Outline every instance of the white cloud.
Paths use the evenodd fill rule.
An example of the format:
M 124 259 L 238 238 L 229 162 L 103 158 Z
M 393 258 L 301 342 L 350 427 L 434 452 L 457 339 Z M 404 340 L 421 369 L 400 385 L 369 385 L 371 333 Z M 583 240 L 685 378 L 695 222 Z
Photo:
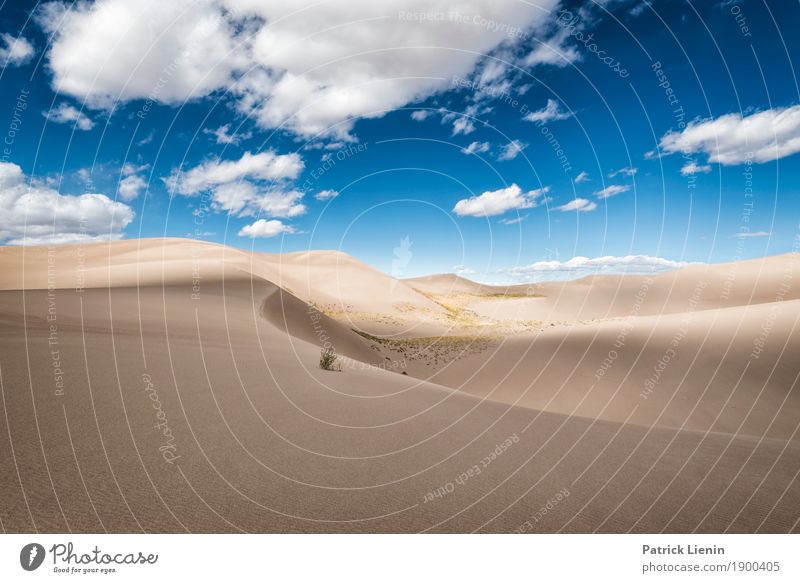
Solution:
M 524 120 L 533 122 L 544 123 L 568 119 L 574 115 L 572 113 L 561 110 L 559 103 L 555 100 L 549 98 L 545 107 L 540 110 L 534 111 L 523 117 Z
M 696 174 L 701 173 L 709 173 L 712 169 L 710 165 L 699 165 L 694 162 L 688 162 L 682 167 L 680 171 L 682 175 L 687 176 Z
M 507 219 L 503 219 L 499 221 L 501 224 L 508 225 L 512 225 L 520 223 L 527 219 L 527 215 L 524 215 L 513 218 Z
M 629 191 L 631 187 L 628 185 L 610 185 L 594 193 L 599 199 L 605 199 Z
M 771 235 L 771 232 L 763 231 L 757 231 L 751 232 L 741 232 L 732 236 L 735 238 L 751 238 L 766 237 Z
M 306 206 L 300 202 L 304 195 L 300 191 L 284 188 L 286 182 L 297 177 L 304 166 L 302 159 L 297 153 L 280 155 L 271 150 L 255 154 L 247 152 L 238 160 L 210 160 L 183 172 L 176 170 L 164 181 L 171 190 L 184 196 L 195 196 L 203 192 L 212 192 L 212 208 L 240 216 L 248 216 L 265 213 L 273 217 L 294 217 L 306 213 Z
M 416 110 L 411 113 L 411 118 L 416 121 L 423 121 L 429 117 L 433 113 L 429 110 Z
M 631 177 L 635 175 L 638 171 L 638 169 L 633 167 L 628 166 L 609 172 L 608 177 L 613 178 L 619 175 L 623 175 Z
M 225 145 L 238 144 L 240 141 L 248 139 L 253 136 L 251 132 L 238 132 L 231 135 L 230 130 L 231 124 L 225 124 L 215 129 L 204 128 L 202 133 L 215 136 L 216 143 Z
M 465 154 L 472 154 L 483 153 L 488 152 L 490 148 L 490 144 L 487 142 L 472 141 L 467 147 L 461 149 L 461 152 Z
M 253 238 L 267 238 L 274 237 L 280 234 L 291 234 L 296 232 L 294 228 L 277 220 L 271 220 L 259 219 L 253 223 L 245 226 L 239 231 L 238 235 L 243 237 L 245 236 Z
M 146 189 L 147 183 L 141 176 L 135 175 L 131 175 L 123 178 L 120 182 L 118 188 L 119 195 L 123 200 L 128 201 L 132 200 L 138 197 L 142 190 Z
M 126 162 L 121 169 L 121 173 L 125 176 L 127 176 L 148 170 L 151 166 L 148 164 L 144 164 L 138 165 L 134 163 L 130 162 Z
M 678 269 L 688 266 L 689 262 L 677 261 L 645 255 L 630 255 L 621 257 L 607 256 L 592 258 L 578 256 L 564 262 L 556 261 L 541 261 L 528 265 L 516 267 L 506 271 L 513 279 L 524 281 L 551 279 L 570 279 L 598 273 L 654 273 Z
M 37 12 L 39 22 L 45 31 L 52 34 L 48 60 L 53 76 L 53 89 L 79 98 L 96 107 L 110 108 L 118 101 L 145 99 L 172 104 L 203 96 L 230 84 L 235 70 L 248 65 L 248 60 L 236 43 L 234 21 L 222 14 L 222 3 L 209 0 L 99 0 L 95 2 L 66 3 L 57 1 L 43 4 Z
M 114 201 L 102 194 L 63 195 L 40 181 L 28 179 L 17 164 L 0 162 L 0 239 L 8 244 L 33 244 L 62 243 L 120 239 L 124 228 L 134 219 L 134 212 L 126 205 Z
M 574 181 L 577 185 L 578 184 L 586 182 L 590 180 L 589 175 L 586 171 L 582 171 L 575 177 Z
M 660 149 L 667 154 L 681 152 L 685 154 L 702 152 L 708 155 L 708 162 L 730 165 L 742 164 L 748 160 L 759 163 L 771 161 L 800 152 L 800 104 L 791 107 L 771 109 L 744 116 L 740 113 L 725 114 L 719 118 L 692 122 L 681 132 L 670 132 L 663 136 L 659 144 Z
M 549 187 L 523 192 L 518 185 L 513 184 L 506 188 L 493 191 L 488 191 L 476 196 L 465 199 L 459 200 L 453 208 L 453 212 L 460 216 L 485 217 L 500 215 L 510 210 L 532 208 L 541 203 L 540 198 L 549 191 Z
M 597 207 L 596 203 L 583 198 L 576 198 L 571 201 L 563 205 L 556 207 L 555 210 L 566 212 L 572 211 L 585 212 L 589 212 L 595 210 Z
M 297 153 L 280 155 L 271 150 L 256 154 L 245 152 L 239 160 L 222 161 L 216 160 L 207 161 L 185 172 L 175 171 L 168 180 L 168 185 L 174 188 L 178 193 L 189 196 L 195 195 L 212 187 L 245 179 L 272 180 L 293 179 L 297 177 L 304 167 L 302 159 Z
M 264 194 L 260 195 L 254 202 L 262 212 L 274 217 L 286 218 L 300 216 L 306 212 L 306 206 L 300 203 L 303 197 L 303 193 L 297 190 L 290 190 L 286 191 L 276 190 L 272 190 Z
M 85 131 L 91 130 L 95 124 L 87 115 L 73 106 L 62 102 L 59 106 L 42 114 L 50 121 L 57 123 L 65 123 L 63 124 L 73 123 L 75 128 Z
M 558 67 L 564 67 L 581 59 L 580 53 L 572 46 L 566 44 L 570 37 L 570 31 L 565 28 L 559 30 L 546 40 L 539 41 L 535 48 L 524 58 L 523 63 L 530 67 L 540 65 L 552 65 Z
M 257 186 L 247 181 L 223 183 L 212 190 L 212 205 L 215 210 L 227 212 L 240 216 L 250 216 L 262 213 L 273 217 L 286 218 L 300 216 L 306 212 L 306 206 L 300 202 L 303 197 L 303 193 L 296 190 L 285 190 L 275 189 L 264 192 Z
M 285 2 L 257 2 L 250 0 L 101 0 L 80 3 L 50 2 L 39 13 L 39 23 L 53 35 L 48 57 L 55 90 L 86 100 L 92 106 L 108 108 L 118 100 L 149 99 L 160 103 L 176 104 L 229 88 L 239 111 L 249 115 L 263 128 L 284 128 L 304 136 L 324 134 L 346 137 L 356 119 L 382 117 L 386 112 L 446 90 L 453 76 L 467 77 L 482 57 L 510 39 L 502 28 L 483 26 L 481 22 L 513 23 L 524 30 L 537 31 L 551 18 L 559 0 L 537 0 L 530 2 L 486 0 L 443 1 L 415 0 L 352 0 L 348 2 L 320 2 L 312 0 Z M 464 18 L 457 22 L 419 22 L 403 15 L 456 10 Z
M 0 36 L 0 66 L 20 66 L 25 64 L 31 60 L 35 53 L 33 45 L 28 41 L 21 37 L 15 37 L 7 33 L 2 33 Z
M 251 215 L 257 212 L 252 207 L 253 202 L 258 196 L 258 189 L 252 184 L 246 181 L 225 183 L 217 186 L 213 189 L 212 198 L 212 205 L 214 210 L 228 212 L 234 214 Z
M 337 197 L 340 193 L 337 190 L 330 189 L 326 190 L 323 190 L 317 193 L 314 198 L 319 201 L 323 201 L 332 199 Z
M 467 135 L 475 131 L 475 127 L 470 118 L 464 116 L 456 118 L 453 122 L 453 126 L 452 135 L 455 136 L 460 134 Z
M 513 140 L 503 147 L 497 157 L 498 161 L 508 161 L 514 159 L 529 145 L 516 139 Z
M 150 133 L 149 133 L 144 137 L 140 140 L 136 142 L 136 145 L 140 147 L 150 143 L 153 141 L 155 135 L 155 131 L 153 130 L 152 129 Z
M 463 265 L 457 265 L 452 267 L 452 273 L 461 276 L 467 275 L 471 275 L 476 273 L 476 271 Z

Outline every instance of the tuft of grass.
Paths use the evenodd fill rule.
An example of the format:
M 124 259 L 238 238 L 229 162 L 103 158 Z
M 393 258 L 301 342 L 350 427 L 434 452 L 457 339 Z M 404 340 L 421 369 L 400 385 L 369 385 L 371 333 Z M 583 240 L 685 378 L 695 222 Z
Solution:
M 336 367 L 338 357 L 336 353 L 333 348 L 323 348 L 320 355 L 319 366 L 322 370 L 335 371 L 340 371 L 341 369 Z

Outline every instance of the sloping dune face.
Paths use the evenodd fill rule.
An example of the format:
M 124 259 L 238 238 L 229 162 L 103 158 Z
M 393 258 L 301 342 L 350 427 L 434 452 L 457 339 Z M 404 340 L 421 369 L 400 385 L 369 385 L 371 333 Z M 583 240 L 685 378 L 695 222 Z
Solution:
M 607 300 L 595 320 L 574 312 L 567 323 L 533 329 L 522 327 L 499 338 L 485 332 L 476 350 L 477 329 L 512 330 L 509 321 L 473 316 L 468 301 L 508 310 L 508 302 L 559 302 L 547 286 L 519 290 L 505 300 L 499 291 L 456 281 L 458 301 L 447 299 L 448 290 L 394 280 L 342 254 L 330 252 L 266 255 L 192 241 L 151 239 L 82 246 L 0 249 L 0 522 L 8 532 L 557 532 L 788 532 L 797 530 L 800 517 L 800 445 L 797 440 L 796 358 L 794 290 L 772 302 L 781 274 L 730 291 L 731 305 L 694 301 L 693 309 L 678 309 L 692 298 L 690 285 L 666 317 L 654 306 L 628 319 L 619 292 L 587 292 Z M 352 331 L 367 315 L 384 314 L 387 329 L 433 318 L 457 335 L 438 342 Z M 683 328 L 674 357 L 644 398 L 640 396 L 651 369 Z M 338 372 L 319 369 L 320 348 L 330 345 L 340 354 Z M 432 360 L 429 356 L 448 342 L 454 356 Z M 623 278 L 616 286 L 632 290 L 634 299 L 639 281 Z M 618 352 L 610 366 L 603 365 L 611 350 Z

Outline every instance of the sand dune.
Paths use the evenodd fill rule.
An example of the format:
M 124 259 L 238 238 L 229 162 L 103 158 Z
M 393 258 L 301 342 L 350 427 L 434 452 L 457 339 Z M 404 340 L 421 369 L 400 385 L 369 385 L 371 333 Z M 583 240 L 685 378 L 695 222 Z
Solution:
M 552 327 L 534 335 L 519 335 L 496 342 L 487 352 L 462 358 L 456 365 L 443 368 L 431 376 L 433 380 L 480 396 L 537 409 L 638 424 L 725 432 L 791 439 L 798 426 L 800 365 L 791 355 L 800 353 L 800 300 L 788 302 L 625 319 L 583 325 Z
M 766 280 L 747 262 L 727 303 L 699 303 L 686 318 L 686 302 L 668 276 L 689 291 L 700 274 L 657 276 L 664 291 L 636 318 L 608 320 L 608 311 L 623 317 L 638 279 L 608 278 L 580 297 L 581 282 L 537 287 L 537 293 L 559 288 L 580 307 L 590 298 L 597 321 L 583 323 L 554 297 L 484 300 L 501 310 L 506 302 L 544 300 L 572 323 L 492 338 L 475 351 L 432 364 L 413 358 L 405 347 L 351 331 L 353 315 L 397 311 L 408 322 L 442 318 L 452 329 L 473 331 L 476 323 L 440 297 L 453 292 L 428 288 L 448 281 L 398 282 L 343 254 L 323 252 L 282 255 L 252 254 L 213 244 L 153 239 L 78 247 L 0 248 L 0 464 L 0 523 L 6 531 L 109 532 L 454 532 L 797 531 L 800 517 L 800 444 L 797 439 L 796 352 L 794 326 L 799 307 L 793 291 L 771 304 L 786 257 L 762 263 L 771 270 Z M 674 360 L 645 400 L 638 395 L 649 373 L 683 326 Z M 317 366 L 323 336 L 343 355 L 342 372 L 322 371 Z M 592 389 L 588 385 L 612 348 L 619 354 Z M 674 309 L 666 317 L 652 314 L 659 302 Z M 709 289 L 722 284 L 705 270 Z M 457 289 L 459 297 L 484 288 Z M 624 329 L 624 347 L 614 347 Z M 758 340 L 758 359 L 749 356 Z
M 498 318 L 531 319 L 553 321 L 576 321 L 640 315 L 652 315 L 767 303 L 784 300 L 800 299 L 800 285 L 791 284 L 800 280 L 800 254 L 795 253 L 728 264 L 694 265 L 681 270 L 649 276 L 613 275 L 590 276 L 574 281 L 544 283 L 533 286 L 533 291 L 542 297 L 513 299 L 503 303 L 481 301 L 478 297 L 468 307 L 481 315 Z

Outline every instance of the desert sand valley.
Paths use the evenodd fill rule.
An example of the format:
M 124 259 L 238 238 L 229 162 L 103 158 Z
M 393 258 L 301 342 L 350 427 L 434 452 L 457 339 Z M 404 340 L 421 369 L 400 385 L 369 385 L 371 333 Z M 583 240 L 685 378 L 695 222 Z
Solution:
M 334 250 L 268 255 L 185 239 L 143 239 L 83 245 L 0 248 L 0 461 L 0 524 L 8 532 L 791 532 L 800 531 L 800 395 L 797 384 L 800 373 L 800 254 L 789 254 L 729 264 L 701 265 L 654 275 L 599 275 L 571 281 L 494 288 L 452 275 L 397 280 Z M 320 350 L 328 345 L 338 353 L 337 371 L 319 369 Z

